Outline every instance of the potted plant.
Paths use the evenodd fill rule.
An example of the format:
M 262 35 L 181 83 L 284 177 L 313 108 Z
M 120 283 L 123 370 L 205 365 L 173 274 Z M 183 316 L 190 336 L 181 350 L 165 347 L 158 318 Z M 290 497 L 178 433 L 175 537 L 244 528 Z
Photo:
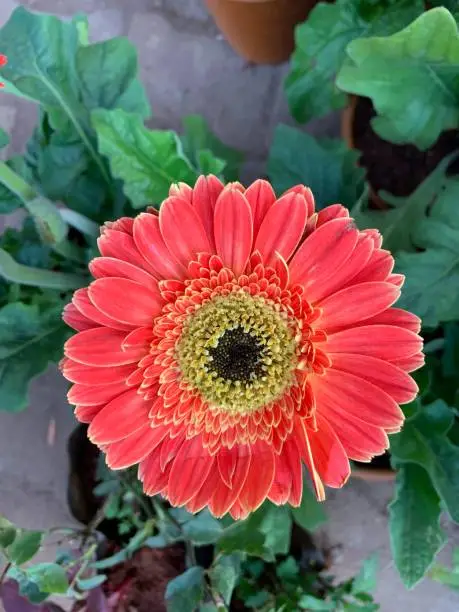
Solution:
M 236 181 L 240 155 L 217 140 L 201 117 L 187 118 L 183 135 L 144 126 L 150 107 L 137 76 L 135 49 L 123 38 L 91 45 L 85 18 L 62 21 L 18 8 L 0 32 L 0 47 L 9 60 L 1 72 L 5 92 L 34 100 L 41 106 L 38 125 L 25 154 L 0 164 L 1 204 L 4 214 L 22 208 L 27 218 L 22 228 L 5 232 L 0 241 L 0 361 L 2 369 L 0 409 L 17 410 L 27 407 L 27 383 L 54 360 L 72 385 L 68 395 L 79 421 L 90 426 L 75 433 L 79 453 L 88 435 L 117 470 L 94 478 L 97 461 L 72 471 L 72 502 L 79 500 L 84 529 L 62 534 L 78 540 L 77 550 L 37 569 L 23 566 L 41 545 L 44 534 L 20 530 L 4 521 L 0 527 L 0 545 L 8 563 L 4 575 L 18 582 L 20 592 L 41 603 L 51 591 L 85 599 L 88 588 L 106 606 L 118 606 L 133 585 L 120 565 L 141 581 L 143 568 L 161 557 L 157 549 L 179 555 L 181 564 L 163 562 L 182 574 L 168 583 L 165 595 L 169 609 L 252 606 L 328 607 L 372 604 L 353 582 L 336 589 L 302 575 L 293 524 L 310 530 L 322 513 L 302 474 L 305 465 L 318 500 L 324 500 L 324 484 L 340 488 L 350 475 L 349 458 L 366 461 L 387 447 L 390 433 L 392 462 L 397 471 L 397 496 L 390 510 L 394 558 L 405 583 L 411 586 L 423 577 L 446 539 L 439 523 L 441 504 L 457 522 L 458 473 L 457 382 L 457 177 L 447 175 L 445 161 L 401 205 L 381 212 L 369 209 L 363 169 L 356 166 L 357 153 L 336 140 L 320 141 L 285 125 L 277 128 L 267 169 L 272 184 L 259 180 L 247 189 Z M 251 345 L 242 325 L 226 327 L 229 314 L 242 320 L 259 341 Z M 424 369 L 419 321 L 412 311 L 422 316 L 429 360 Z M 194 396 L 176 377 L 178 370 L 194 382 Z M 42 54 L 42 48 L 58 48 L 65 41 L 65 53 Z M 215 316 L 196 304 L 210 297 Z M 400 303 L 393 309 L 403 279 L 399 273 L 407 275 Z M 249 557 L 258 557 L 269 564 L 260 571 Z M 164 332 L 164 341 L 153 344 L 152 318 L 158 339 Z M 88 493 L 99 478 L 96 501 Z M 420 394 L 409 374 L 415 370 Z M 76 334 L 60 322 L 63 315 Z M 211 343 L 207 334 L 219 324 Z M 77 485 L 86 494 L 74 495 Z M 236 584 L 238 601 L 231 599 Z
M 453 15 L 445 8 L 432 8 L 432 3 L 415 2 L 373 3 L 372 8 L 361 2 L 338 3 L 334 7 L 318 6 L 298 32 L 298 44 L 293 61 L 293 67 L 286 81 L 286 90 L 294 116 L 301 121 L 348 103 L 342 115 L 342 135 L 348 146 L 361 152 L 359 162 L 366 172 L 373 204 L 379 207 L 387 206 L 379 191 L 402 197 L 410 195 L 444 158 L 459 149 L 457 98 L 444 92 L 455 92 L 457 78 L 454 54 L 445 49 L 439 52 L 425 37 L 426 32 L 436 36 L 440 31 L 443 39 L 458 41 L 457 26 Z M 314 59 L 314 37 L 326 32 L 323 28 L 326 22 L 330 31 L 316 63 Z M 336 37 L 349 19 L 353 20 L 356 29 L 348 29 L 345 36 L 340 36 L 341 54 L 336 54 Z M 319 94 L 316 87 L 326 75 L 331 78 Z M 442 68 L 435 78 L 436 69 L 441 63 Z
M 284 610 L 319 609 L 345 610 L 352 605 L 357 610 L 375 611 L 379 608 L 369 593 L 375 586 L 377 565 L 375 557 L 366 562 L 359 575 L 339 585 L 323 571 L 324 565 L 299 523 L 315 528 L 324 518 L 310 493 L 305 496 L 307 503 L 297 510 L 294 527 L 288 510 L 266 505 L 245 521 L 237 523 L 216 521 L 206 510 L 196 516 L 165 506 L 161 499 L 143 496 L 134 473 L 121 476 L 104 468 L 95 491 L 103 503 L 86 527 L 67 529 L 57 528 L 42 532 L 22 529 L 0 516 L 0 553 L 7 563 L 0 577 L 0 601 L 7 612 L 62 612 L 62 608 L 53 601 L 57 594 L 73 601 L 72 612 L 127 612 L 133 609 L 142 612 L 213 610 L 271 610 L 273 605 L 284 606 Z M 54 562 L 39 563 L 34 559 L 41 549 L 57 539 L 60 543 L 60 550 Z M 105 520 L 116 522 L 117 531 L 110 540 L 101 532 Z
M 250 62 L 273 64 L 282 62 L 288 59 L 294 47 L 294 27 L 305 19 L 312 7 L 316 4 L 318 0 L 206 0 L 208 8 L 225 37 L 234 49 Z

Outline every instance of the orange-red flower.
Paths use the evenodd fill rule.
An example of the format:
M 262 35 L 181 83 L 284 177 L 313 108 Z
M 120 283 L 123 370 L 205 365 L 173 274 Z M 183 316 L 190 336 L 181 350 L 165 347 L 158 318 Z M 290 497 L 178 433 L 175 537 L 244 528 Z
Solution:
M 381 237 L 376 230 L 358 231 L 344 206 L 336 204 L 315 213 L 311 190 L 299 185 L 277 199 L 269 183 L 259 180 L 245 190 L 239 183 L 223 186 L 215 176 L 200 177 L 193 189 L 183 184 L 173 186 L 158 215 L 155 211 L 105 224 L 98 242 L 101 254 L 89 267 L 96 280 L 87 288 L 76 291 L 64 314 L 65 321 L 79 332 L 66 343 L 62 371 L 73 384 L 68 397 L 79 420 L 90 424 L 88 437 L 106 453 L 108 466 L 116 470 L 137 464 L 146 495 L 162 494 L 173 504 L 195 512 L 207 506 L 216 517 L 229 512 L 235 518 L 244 517 L 268 498 L 276 504 L 299 504 L 302 493 L 302 463 L 308 467 L 319 500 L 324 498 L 324 486 L 341 487 L 350 475 L 349 458 L 365 462 L 388 447 L 387 433 L 398 432 L 404 420 L 399 404 L 412 401 L 418 388 L 408 373 L 423 365 L 419 318 L 394 307 L 404 278 L 392 272 L 394 260 L 388 251 L 381 249 Z

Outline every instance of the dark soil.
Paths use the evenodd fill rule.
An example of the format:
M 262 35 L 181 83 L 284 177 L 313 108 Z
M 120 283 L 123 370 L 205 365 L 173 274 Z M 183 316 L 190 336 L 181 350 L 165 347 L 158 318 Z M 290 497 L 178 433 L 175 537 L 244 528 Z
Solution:
M 364 463 L 357 461 L 353 461 L 353 463 L 366 469 L 385 470 L 392 471 L 390 460 L 390 456 L 388 452 L 385 452 L 384 454 L 374 457 L 370 463 Z
M 119 602 L 116 612 L 130 612 L 134 610 L 138 612 L 166 612 L 165 592 L 168 582 L 184 572 L 186 568 L 183 549 L 180 545 L 162 549 L 143 548 L 136 552 L 131 560 L 110 570 L 107 582 L 104 586 L 104 592 L 108 597 L 113 593 L 121 593 Z
M 383 189 L 394 195 L 403 197 L 411 194 L 416 188 L 436 167 L 446 156 L 455 151 L 459 151 L 459 130 L 450 130 L 442 133 L 436 143 L 428 151 L 421 151 L 412 145 L 396 145 L 383 140 L 372 130 L 370 121 L 376 114 L 370 98 L 358 97 L 356 105 L 353 129 L 354 146 L 362 152 L 359 164 L 366 169 L 369 182 L 375 192 Z M 455 160 L 449 170 L 454 173 L 459 173 L 459 160 Z
M 133 557 L 124 563 L 106 571 L 107 579 L 103 584 L 101 588 L 91 591 L 87 601 L 77 602 L 71 612 L 166 612 L 165 593 L 167 583 L 185 571 L 184 549 L 179 545 L 161 549 L 143 548 L 134 553 Z M 117 549 L 107 551 L 108 555 L 115 553 Z

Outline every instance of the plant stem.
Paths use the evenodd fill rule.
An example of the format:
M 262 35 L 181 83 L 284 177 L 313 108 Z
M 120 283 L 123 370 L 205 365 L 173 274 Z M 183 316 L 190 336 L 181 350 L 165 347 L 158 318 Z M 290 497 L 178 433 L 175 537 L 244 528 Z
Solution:
M 8 561 L 2 571 L 0 575 L 0 585 L 2 584 L 8 572 L 12 565 L 13 564 L 9 561 Z
M 4 250 L 0 248 L 0 276 L 11 282 L 20 284 L 59 290 L 63 291 L 77 289 L 83 287 L 87 284 L 88 280 L 86 276 L 69 273 L 58 272 L 26 266 L 18 263 Z
M 124 486 L 132 493 L 137 500 L 139 504 L 142 508 L 148 518 L 155 518 L 151 510 L 145 500 L 143 495 L 139 494 L 135 488 L 123 474 L 119 473 L 118 475 L 119 479 Z
M 0 181 L 7 189 L 13 193 L 26 204 L 30 200 L 36 197 L 36 193 L 34 189 L 16 173 L 4 162 L 0 162 Z
M 80 232 L 89 236 L 97 238 L 100 233 L 100 226 L 96 223 L 87 217 L 73 210 L 66 208 L 60 208 L 59 212 L 64 221 L 69 225 L 80 231 Z

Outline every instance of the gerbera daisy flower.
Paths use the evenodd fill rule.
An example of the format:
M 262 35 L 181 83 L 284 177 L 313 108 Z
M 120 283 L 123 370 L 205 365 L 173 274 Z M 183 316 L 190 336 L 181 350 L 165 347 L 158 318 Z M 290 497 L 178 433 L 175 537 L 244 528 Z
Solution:
M 302 185 L 291 189 L 278 199 L 268 181 L 258 180 L 245 190 L 238 182 L 224 186 L 216 177 L 200 177 L 195 186 L 173 185 L 158 214 L 154 209 L 104 225 L 98 243 L 101 255 L 89 264 L 95 279 L 88 288 L 78 290 L 64 312 L 64 320 L 79 332 L 67 341 L 61 370 L 73 385 L 68 395 L 79 421 L 90 424 L 87 435 L 105 452 L 109 468 L 122 469 L 136 464 L 146 495 L 162 494 L 173 506 L 184 506 L 193 513 L 207 506 L 216 517 L 228 512 L 236 519 L 244 517 L 267 499 L 275 503 L 299 505 L 302 493 L 302 465 L 308 468 L 318 499 L 324 499 L 324 486 L 341 487 L 350 475 L 349 459 L 368 461 L 388 448 L 388 433 L 400 431 L 404 417 L 398 404 L 413 401 L 418 388 L 408 373 L 423 365 L 419 318 L 394 306 L 404 277 L 393 273 L 394 260 L 389 252 L 381 248 L 381 235 L 375 230 L 358 231 L 344 206 L 336 204 L 315 213 L 312 191 Z

